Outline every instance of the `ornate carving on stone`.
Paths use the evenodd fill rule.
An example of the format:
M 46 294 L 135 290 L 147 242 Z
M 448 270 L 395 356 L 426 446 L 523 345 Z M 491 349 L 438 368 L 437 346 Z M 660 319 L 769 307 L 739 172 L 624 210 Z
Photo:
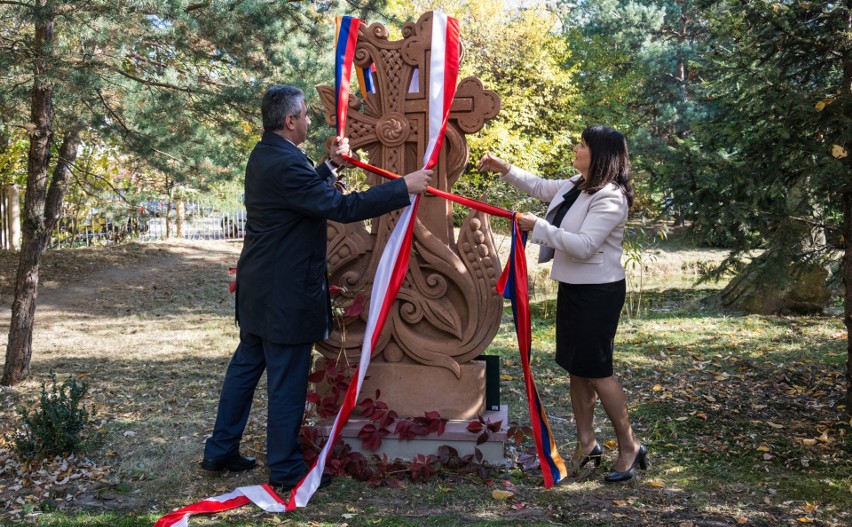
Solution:
M 426 194 L 422 199 L 413 235 L 412 253 L 406 277 L 374 352 L 377 358 L 389 362 L 411 362 L 446 368 L 460 376 L 460 365 L 483 353 L 499 328 L 503 303 L 495 287 L 501 269 L 487 215 L 473 211 L 464 222 L 456 238 L 450 201 Z M 354 62 L 363 69 L 375 65 L 376 92 L 360 98 L 350 94 L 346 134 L 352 147 L 372 164 L 401 175 L 422 167 L 428 136 L 428 86 L 432 12 L 404 26 L 402 41 L 388 41 L 388 30 L 379 23 L 361 27 Z M 399 211 L 371 220 L 369 232 L 364 223 L 344 225 L 328 222 L 329 282 L 364 294 L 368 299 L 380 255 L 399 216 Z M 460 81 L 453 104 L 440 159 L 433 175 L 433 186 L 450 192 L 468 162 L 468 151 L 465 135 L 476 132 L 499 112 L 500 98 L 494 91 L 485 90 L 479 80 L 471 76 Z M 326 357 L 335 358 L 342 352 L 350 361 L 358 361 L 367 318 L 367 313 L 333 332 L 330 338 L 316 347 Z M 326 111 L 325 120 L 330 126 L 335 124 L 334 95 L 332 87 L 321 86 L 317 88 Z M 384 183 L 382 177 L 367 173 L 369 185 Z

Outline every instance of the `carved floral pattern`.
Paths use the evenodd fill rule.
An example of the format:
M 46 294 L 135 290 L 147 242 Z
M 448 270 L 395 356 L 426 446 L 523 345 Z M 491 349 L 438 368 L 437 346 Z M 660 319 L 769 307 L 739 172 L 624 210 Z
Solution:
M 413 362 L 446 368 L 460 376 L 460 364 L 477 357 L 488 346 L 499 328 L 503 302 L 495 290 L 500 268 L 487 215 L 473 211 L 464 222 L 455 241 L 451 204 L 442 198 L 426 195 L 421 201 L 413 240 L 408 272 L 374 352 L 387 362 Z M 401 175 L 421 168 L 428 134 L 427 54 L 431 43 L 431 13 L 426 13 L 415 23 L 405 24 L 402 41 L 388 41 L 388 32 L 380 23 L 361 28 L 354 62 L 362 68 L 375 64 L 377 93 L 366 95 L 364 101 L 351 94 L 347 132 L 352 148 L 366 154 L 372 164 Z M 328 222 L 329 282 L 369 294 L 379 257 L 401 212 L 397 211 L 372 220 L 369 231 L 363 222 L 345 225 Z M 469 156 L 465 136 L 478 130 L 499 112 L 500 100 L 495 92 L 484 90 L 480 80 L 470 76 L 460 82 L 451 111 L 441 157 L 433 175 L 433 186 L 449 191 L 464 169 Z M 367 312 L 336 331 L 316 349 L 331 359 L 342 353 L 354 363 L 360 353 L 367 317 Z M 319 86 L 327 124 L 335 125 L 334 94 L 331 87 Z M 368 174 L 368 184 L 381 184 L 378 176 Z M 417 69 L 420 83 L 410 86 Z

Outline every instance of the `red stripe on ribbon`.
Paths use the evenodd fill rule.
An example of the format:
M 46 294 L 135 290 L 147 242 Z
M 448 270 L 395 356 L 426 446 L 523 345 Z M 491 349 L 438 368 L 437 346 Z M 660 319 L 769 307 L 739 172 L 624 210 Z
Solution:
M 442 197 L 448 200 L 479 211 L 492 215 L 511 219 L 514 212 L 462 196 L 454 194 L 429 186 L 426 191 L 436 196 Z M 348 163 L 388 179 L 396 179 L 402 177 L 389 171 L 363 162 L 355 158 L 348 156 L 343 156 Z
M 337 92 L 338 96 L 336 112 L 337 121 L 336 125 L 337 131 L 337 135 L 342 138 L 345 134 L 345 129 L 348 107 L 348 102 L 350 91 L 350 85 L 352 66 L 361 20 L 356 18 L 348 17 L 343 17 L 343 24 L 348 23 L 348 28 L 341 27 L 341 33 L 345 33 L 347 39 L 342 42 L 338 42 L 338 48 L 336 52 L 338 64 L 341 69 L 338 73 L 338 81 Z M 340 58 L 340 47 L 345 45 L 344 52 Z M 342 57 L 342 61 L 338 60 Z
M 155 523 L 154 527 L 172 527 L 180 525 L 187 525 L 188 517 L 194 514 L 208 514 L 220 512 L 243 506 L 251 502 L 245 495 L 240 495 L 224 501 L 217 501 L 214 499 L 207 499 L 172 512 L 163 516 Z

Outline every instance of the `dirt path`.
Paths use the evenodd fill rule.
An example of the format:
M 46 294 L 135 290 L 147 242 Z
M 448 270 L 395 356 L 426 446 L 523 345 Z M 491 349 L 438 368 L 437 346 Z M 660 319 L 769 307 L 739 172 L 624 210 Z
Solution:
M 37 304 L 37 327 L 43 327 L 70 316 L 81 316 L 103 309 L 109 310 L 110 305 L 126 304 L 135 297 L 144 296 L 163 288 L 164 282 L 188 280 L 199 270 L 219 265 L 223 270 L 222 281 L 226 282 L 227 267 L 236 264 L 240 248 L 239 242 L 218 241 L 131 244 L 120 248 L 93 248 L 85 250 L 46 251 L 43 256 Z M 0 331 L 7 332 L 11 314 L 10 308 L 13 297 L 15 259 L 7 253 L 0 261 Z M 149 307 L 143 302 L 141 308 Z
M 0 387 L 0 510 L 13 511 L 11 516 L 20 518 L 27 501 L 62 493 L 76 506 L 122 509 L 144 506 L 138 494 L 119 492 L 130 473 L 142 481 L 138 488 L 144 488 L 152 474 L 168 474 L 175 459 L 195 459 L 213 411 L 221 376 L 236 339 L 232 297 L 228 291 L 228 268 L 237 264 L 241 243 L 219 241 L 169 242 L 46 252 L 43 257 L 34 331 L 31 378 L 12 388 Z M 15 410 L 32 403 L 52 370 L 62 379 L 72 375 L 88 383 L 91 402 L 103 429 L 109 431 L 106 464 L 103 459 L 96 468 L 72 459 L 48 462 L 37 471 L 27 470 L 11 455 L 6 435 L 17 420 Z M 0 253 L 0 330 L 5 337 L 8 331 L 17 257 Z M 182 439 L 174 444 L 181 452 L 163 452 L 172 436 Z M 65 472 L 80 479 L 59 485 Z M 177 410 L 179 418 L 175 423 L 166 417 Z M 185 415 L 202 416 L 184 420 Z

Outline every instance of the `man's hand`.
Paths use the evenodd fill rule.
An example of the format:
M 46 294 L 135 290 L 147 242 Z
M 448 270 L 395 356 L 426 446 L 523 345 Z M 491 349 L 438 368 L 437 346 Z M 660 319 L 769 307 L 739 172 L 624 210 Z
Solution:
M 332 144 L 330 158 L 336 165 L 343 166 L 346 162 L 343 157 L 344 155 L 351 156 L 348 138 L 338 136 Z
M 497 172 L 504 176 L 510 169 L 512 165 L 500 158 L 489 153 L 486 153 L 480 160 L 477 165 L 477 168 L 480 172 L 485 171 Z
M 525 232 L 533 230 L 537 221 L 538 217 L 533 214 L 528 212 L 524 212 L 517 217 L 517 223 L 520 229 Z
M 406 183 L 409 194 L 416 194 L 424 192 L 432 178 L 431 175 L 434 172 L 430 169 L 425 169 L 414 172 L 408 174 L 403 177 Z

